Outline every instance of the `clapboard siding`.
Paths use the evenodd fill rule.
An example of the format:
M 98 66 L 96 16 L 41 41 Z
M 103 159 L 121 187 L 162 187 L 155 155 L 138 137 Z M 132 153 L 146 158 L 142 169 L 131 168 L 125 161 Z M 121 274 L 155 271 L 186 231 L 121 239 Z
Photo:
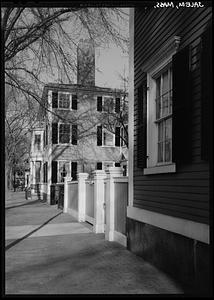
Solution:
M 135 25 L 134 48 L 134 99 L 135 97 L 134 107 L 134 206 L 174 216 L 205 223 L 209 223 L 209 180 L 210 176 L 209 169 L 209 164 L 205 161 L 201 160 L 201 77 L 200 68 L 200 49 L 201 35 L 211 17 L 212 11 L 210 7 L 198 9 L 154 9 L 145 13 L 141 10 L 135 9 Z M 137 130 L 138 118 L 137 89 L 141 84 L 143 77 L 142 65 L 171 37 L 176 35 L 181 37 L 180 49 L 184 48 L 186 45 L 190 45 L 191 85 L 192 113 L 191 117 L 192 131 L 190 138 L 192 142 L 192 161 L 187 165 L 177 167 L 176 173 L 162 174 L 143 175 L 143 170 L 137 167 Z

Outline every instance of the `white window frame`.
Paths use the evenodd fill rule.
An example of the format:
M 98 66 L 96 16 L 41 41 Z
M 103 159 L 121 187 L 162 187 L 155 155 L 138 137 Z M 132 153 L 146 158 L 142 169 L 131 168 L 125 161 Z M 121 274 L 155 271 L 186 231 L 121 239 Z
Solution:
M 147 72 L 147 167 L 143 170 L 145 175 L 161 173 L 169 173 L 176 172 L 176 166 L 174 162 L 169 162 L 157 163 L 158 155 L 157 151 L 158 151 L 157 143 L 158 139 L 158 129 L 156 121 L 156 104 L 155 100 L 156 96 L 156 81 L 155 79 L 159 73 L 160 73 L 172 63 L 172 57 L 177 51 L 180 41 L 179 37 L 175 36 L 170 39 L 160 50 L 142 67 L 142 71 Z M 173 69 L 172 74 L 173 76 Z
M 69 92 L 64 92 L 58 91 L 58 109 L 61 110 L 72 110 L 72 105 L 71 104 L 72 98 L 72 94 Z M 64 94 L 69 95 L 69 107 L 67 108 L 59 107 L 60 101 L 60 94 Z

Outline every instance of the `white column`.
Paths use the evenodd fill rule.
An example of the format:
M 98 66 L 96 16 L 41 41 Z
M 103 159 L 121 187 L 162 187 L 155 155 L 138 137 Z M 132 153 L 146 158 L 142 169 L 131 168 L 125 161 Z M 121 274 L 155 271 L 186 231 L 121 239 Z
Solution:
M 114 234 L 115 224 L 114 220 L 115 216 L 115 193 L 114 178 L 117 177 L 122 177 L 123 175 L 123 170 L 119 167 L 110 167 L 107 171 L 106 169 L 107 179 L 107 187 L 106 187 L 108 191 L 106 201 L 106 222 L 105 239 L 110 241 L 114 241 Z
M 68 189 L 68 181 L 69 183 L 72 179 L 72 177 L 64 177 L 64 205 L 63 212 L 67 213 L 68 207 L 68 200 L 69 196 Z
M 86 201 L 86 182 L 85 182 L 89 175 L 88 173 L 79 173 L 77 174 L 78 182 L 78 221 L 80 222 L 84 222 L 85 220 Z
M 93 172 L 94 178 L 94 222 L 93 231 L 96 233 L 104 233 L 104 199 L 105 195 L 104 184 L 104 179 L 106 178 L 106 174 L 104 170 L 97 170 Z

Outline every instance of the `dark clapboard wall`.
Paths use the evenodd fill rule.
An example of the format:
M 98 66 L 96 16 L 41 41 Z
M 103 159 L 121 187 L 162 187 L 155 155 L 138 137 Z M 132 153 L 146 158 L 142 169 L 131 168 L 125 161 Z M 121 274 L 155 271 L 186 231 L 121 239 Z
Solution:
M 209 223 L 209 180 L 210 172 L 209 159 L 207 155 L 203 155 L 204 140 L 203 133 L 209 128 L 203 128 L 202 124 L 209 124 L 202 115 L 203 111 L 202 106 L 202 92 L 201 75 L 202 71 L 201 56 L 201 37 L 211 19 L 211 8 L 207 8 L 151 9 L 145 12 L 143 8 L 135 8 L 135 15 L 134 57 L 134 83 L 135 87 L 134 120 L 134 206 L 144 209 L 191 220 L 203 223 Z M 143 169 L 144 165 L 142 155 L 145 158 L 144 148 L 145 134 L 140 143 L 138 134 L 145 133 L 144 126 L 139 112 L 141 104 L 138 100 L 139 89 L 145 79 L 145 75 L 141 69 L 142 65 L 171 37 L 176 35 L 181 37 L 179 51 L 189 45 L 190 47 L 190 71 L 191 79 L 190 84 L 191 112 L 189 122 L 191 128 L 189 136 L 190 146 L 190 159 L 176 166 L 176 173 L 162 174 L 143 175 Z M 209 132 L 206 138 L 209 139 Z

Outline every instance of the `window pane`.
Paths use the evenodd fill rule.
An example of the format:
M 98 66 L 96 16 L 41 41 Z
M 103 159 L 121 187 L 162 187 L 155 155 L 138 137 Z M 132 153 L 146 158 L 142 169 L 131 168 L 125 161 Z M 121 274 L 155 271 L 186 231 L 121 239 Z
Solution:
M 157 78 L 156 83 L 156 119 L 159 119 L 160 117 L 161 101 L 160 94 L 161 82 L 161 78 L 159 78 L 161 77 Z
M 66 108 L 66 109 L 70 107 L 70 95 L 68 94 L 60 93 L 59 96 L 59 108 Z
M 170 162 L 171 160 L 171 152 L 172 154 L 171 147 L 171 141 L 173 140 L 169 139 L 165 141 L 165 162 Z
M 70 139 L 70 124 L 60 124 L 59 131 L 59 142 L 62 143 L 69 143 Z
M 169 91 L 169 81 L 168 74 L 168 70 L 166 71 L 162 74 L 162 95 L 163 95 Z
M 165 139 L 171 139 L 172 135 L 172 118 L 170 118 L 166 120 L 165 123 Z
M 158 162 L 163 162 L 163 142 L 159 142 L 158 145 Z
M 111 97 L 104 97 L 104 102 L 103 104 L 105 113 L 106 112 L 112 112 L 114 108 L 114 99 Z
M 110 133 L 106 131 L 104 131 L 103 136 L 103 144 L 106 146 L 112 146 L 113 144 L 113 134 Z

